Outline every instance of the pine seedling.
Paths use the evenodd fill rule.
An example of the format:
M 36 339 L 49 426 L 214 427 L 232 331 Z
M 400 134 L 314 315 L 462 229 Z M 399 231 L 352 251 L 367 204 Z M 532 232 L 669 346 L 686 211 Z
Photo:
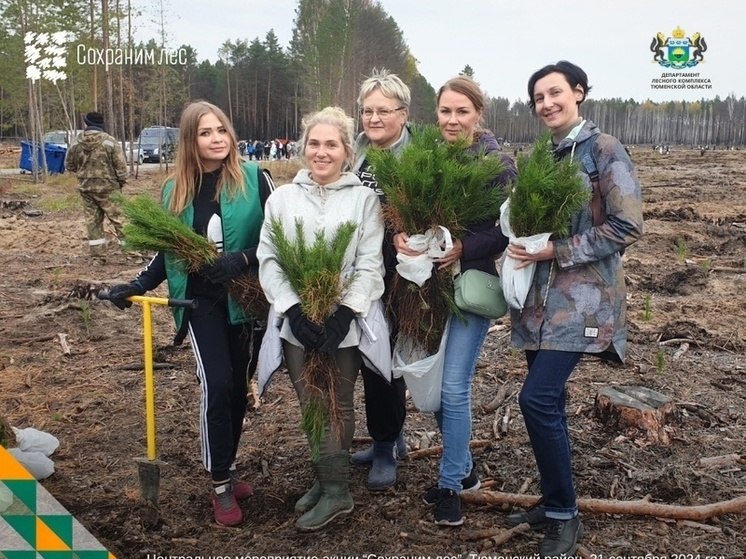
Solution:
M 644 307 L 642 313 L 642 319 L 647 322 L 652 319 L 652 296 L 648 291 L 644 298 Z
M 665 352 L 661 349 L 657 351 L 656 358 L 656 368 L 659 373 L 662 373 L 665 367 L 666 358 L 665 356 Z
M 706 259 L 701 262 L 700 267 L 702 272 L 705 277 L 709 274 L 711 267 L 711 261 L 710 259 Z
M 355 276 L 343 280 L 342 271 L 346 251 L 358 228 L 352 221 L 339 224 L 329 240 L 324 231 L 316 231 L 312 245 L 306 245 L 304 224 L 301 219 L 296 219 L 294 239 L 289 238 L 281 221 L 274 216 L 269 222 L 269 237 L 274 248 L 279 266 L 293 289 L 299 296 L 303 312 L 312 322 L 321 325 L 331 316 L 342 296 L 354 280 Z M 317 459 L 324 439 L 327 423 L 337 430 L 341 429 L 341 415 L 336 394 L 337 367 L 335 357 L 313 351 L 306 353 L 302 374 L 310 396 L 303 409 L 301 428 L 308 436 L 313 460 Z
M 125 240 L 125 250 L 168 253 L 183 264 L 189 273 L 193 273 L 214 262 L 219 256 L 216 246 L 208 239 L 196 233 L 187 225 L 161 207 L 149 194 L 142 194 L 130 199 L 119 196 L 118 199 L 128 220 L 123 229 Z M 266 317 L 269 307 L 257 276 L 252 273 L 238 276 L 228 281 L 226 285 L 228 291 L 247 313 L 259 318 Z
M 476 157 L 468 150 L 465 138 L 452 143 L 444 142 L 438 126 L 427 126 L 413 132 L 411 141 L 398 156 L 388 150 L 370 149 L 366 155 L 375 172 L 376 178 L 386 196 L 383 214 L 389 230 L 421 234 L 439 226 L 446 227 L 455 239 L 463 237 L 469 224 L 489 219 L 497 219 L 505 195 L 502 189 L 489 187 L 490 183 L 504 171 L 504 164 L 500 158 L 489 156 Z M 437 352 L 449 313 L 461 315 L 453 300 L 452 274 L 450 270 L 439 270 L 434 272 L 421 288 L 397 275 L 393 279 L 387 312 L 395 318 L 401 337 L 415 341 L 430 353 Z
M 567 156 L 557 161 L 551 148 L 550 136 L 548 132 L 537 140 L 528 155 L 520 155 L 517 162 L 518 174 L 512 185 L 510 192 L 510 224 L 513 232 L 518 238 L 544 233 L 551 233 L 561 238 L 569 234 L 572 217 L 590 202 L 591 194 L 584 184 L 579 163 Z
M 411 141 L 398 156 L 389 150 L 369 149 L 367 159 L 375 170 L 376 178 L 386 196 L 387 203 L 384 215 L 391 230 L 423 233 L 434 227 L 446 226 L 456 239 L 464 235 L 466 225 L 499 215 L 499 208 L 505 196 L 501 189 L 485 187 L 505 169 L 501 159 L 489 156 L 475 158 L 473 154 L 465 150 L 467 146 L 464 138 L 452 143 L 445 142 L 438 127 L 430 125 L 413 132 Z
M 676 248 L 677 258 L 680 262 L 684 262 L 688 255 L 688 249 L 684 238 L 678 237 L 676 243 Z

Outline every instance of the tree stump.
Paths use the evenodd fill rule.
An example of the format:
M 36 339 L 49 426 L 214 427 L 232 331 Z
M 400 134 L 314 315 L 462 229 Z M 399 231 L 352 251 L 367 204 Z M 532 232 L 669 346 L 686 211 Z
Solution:
M 605 387 L 599 391 L 595 400 L 595 415 L 608 427 L 615 429 L 634 429 L 642 432 L 651 443 L 668 445 L 670 441 L 670 435 L 665 425 L 674 417 L 675 408 L 672 398 L 647 388 L 636 386 Z

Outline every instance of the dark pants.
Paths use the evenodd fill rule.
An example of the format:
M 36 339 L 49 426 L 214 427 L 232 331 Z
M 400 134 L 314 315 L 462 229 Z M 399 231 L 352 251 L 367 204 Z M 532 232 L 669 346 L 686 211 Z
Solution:
M 213 481 L 222 481 L 229 479 L 229 470 L 236 457 L 247 405 L 248 380 L 252 377 L 257 367 L 259 347 L 265 330 L 254 330 L 251 323 L 230 325 L 224 313 L 213 312 L 200 316 L 190 316 L 189 334 L 197 365 L 197 375 L 201 386 L 200 427 L 203 466 L 211 472 Z
M 566 383 L 583 354 L 581 353 L 544 350 L 526 352 L 529 370 L 519 397 L 519 403 L 530 439 L 539 472 L 542 492 L 547 517 L 565 520 L 577 515 L 577 505 L 572 473 L 572 458 L 566 411 Z
M 368 432 L 375 442 L 394 442 L 402 430 L 406 414 L 406 385 L 403 378 L 393 378 L 390 384 L 379 374 L 363 365 L 361 369 L 364 387 L 366 418 Z

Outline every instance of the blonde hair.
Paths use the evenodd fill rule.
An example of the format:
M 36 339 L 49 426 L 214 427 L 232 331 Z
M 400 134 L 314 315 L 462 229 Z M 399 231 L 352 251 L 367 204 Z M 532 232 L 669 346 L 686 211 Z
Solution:
M 411 93 L 409 87 L 395 74 L 391 73 L 386 69 L 376 69 L 374 68 L 371 75 L 361 85 L 357 103 L 362 109 L 365 99 L 375 91 L 378 90 L 386 97 L 397 101 L 401 107 L 408 109 L 411 101 Z
M 346 114 L 342 108 L 334 106 L 330 106 L 304 117 L 302 123 L 302 133 L 299 143 L 300 145 L 299 156 L 304 165 L 307 165 L 305 154 L 308 135 L 311 129 L 318 124 L 326 124 L 331 125 L 337 128 L 340 134 L 341 141 L 345 148 L 346 156 L 345 162 L 346 166 L 343 171 L 352 166 L 354 153 L 353 148 L 354 126 L 354 120 Z
M 198 152 L 198 128 L 200 119 L 207 114 L 214 114 L 225 128 L 228 133 L 230 147 L 229 152 L 223 163 L 223 170 L 218 181 L 215 200 L 218 200 L 223 188 L 227 188 L 231 199 L 244 192 L 245 188 L 241 166 L 242 161 L 239 154 L 235 130 L 225 113 L 217 106 L 205 101 L 196 101 L 187 105 L 182 113 L 179 128 L 179 140 L 173 173 L 165 181 L 175 180 L 169 204 L 169 211 L 178 216 L 190 205 L 201 185 L 201 178 L 205 169 Z

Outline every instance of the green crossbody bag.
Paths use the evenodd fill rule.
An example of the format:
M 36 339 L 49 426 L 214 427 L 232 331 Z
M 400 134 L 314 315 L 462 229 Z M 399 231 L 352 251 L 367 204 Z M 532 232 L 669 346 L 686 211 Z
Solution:
M 454 295 L 456 306 L 463 311 L 493 319 L 499 318 L 506 314 L 507 308 L 501 285 L 500 278 L 477 269 L 469 269 L 454 277 Z

